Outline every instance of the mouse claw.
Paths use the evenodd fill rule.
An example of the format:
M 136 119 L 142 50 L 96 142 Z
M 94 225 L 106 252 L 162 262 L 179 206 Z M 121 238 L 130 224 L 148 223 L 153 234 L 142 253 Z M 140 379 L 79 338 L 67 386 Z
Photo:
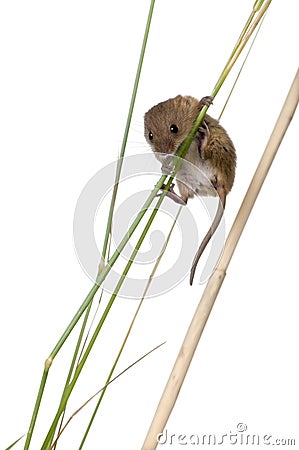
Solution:
M 187 203 L 183 200 L 183 198 L 179 196 L 179 195 L 174 192 L 168 192 L 166 195 L 170 198 L 177 203 L 181 205 L 186 206 Z
M 169 189 L 166 194 L 166 196 L 167 196 L 177 203 L 185 206 L 187 204 L 182 197 L 175 193 L 173 189 L 175 185 L 176 184 L 172 183 L 169 188 Z M 166 186 L 164 183 L 161 187 L 161 190 L 165 190 Z M 161 197 L 162 193 L 160 193 L 156 195 Z
M 173 189 L 175 185 L 174 183 L 171 183 L 169 187 L 168 193 L 174 193 Z M 166 185 L 164 184 L 163 184 L 160 189 L 160 190 L 164 190 L 166 189 Z M 161 196 L 162 194 L 163 193 L 158 193 L 157 196 Z
M 202 98 L 199 103 L 200 103 L 200 109 L 204 106 L 211 106 L 209 105 L 213 104 L 213 97 L 209 96 L 206 96 Z

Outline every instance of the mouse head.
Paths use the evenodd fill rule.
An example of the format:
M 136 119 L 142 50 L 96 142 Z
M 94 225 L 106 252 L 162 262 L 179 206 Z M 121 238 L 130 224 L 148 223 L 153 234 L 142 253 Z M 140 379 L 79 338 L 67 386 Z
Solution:
M 191 129 L 198 115 L 200 109 L 198 100 L 190 96 L 183 96 L 179 95 L 176 97 L 160 103 L 153 107 L 145 114 L 144 121 L 144 131 L 146 140 L 155 152 L 173 154 L 178 148 L 187 136 Z

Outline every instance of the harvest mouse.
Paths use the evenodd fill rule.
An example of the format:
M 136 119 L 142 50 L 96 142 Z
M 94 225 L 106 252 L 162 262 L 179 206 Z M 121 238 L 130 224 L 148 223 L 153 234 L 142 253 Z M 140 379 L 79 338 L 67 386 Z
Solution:
M 195 193 L 202 196 L 219 196 L 218 208 L 212 224 L 204 238 L 194 258 L 190 274 L 190 284 L 192 285 L 197 264 L 200 257 L 221 221 L 225 206 L 226 198 L 233 185 L 235 175 L 236 159 L 236 154 L 234 146 L 227 133 L 218 121 L 206 114 L 191 144 L 185 157 L 187 162 L 183 161 L 176 175 L 180 196 L 173 191 L 173 184 L 167 194 L 175 201 L 182 204 L 186 204 L 189 198 L 193 198 Z M 162 172 L 170 176 L 173 172 L 173 166 L 169 166 L 169 159 L 174 156 L 189 133 L 200 111 L 205 104 L 209 106 L 212 102 L 212 97 L 205 97 L 199 101 L 195 97 L 179 95 L 158 104 L 147 111 L 144 118 L 145 137 L 157 158 L 162 164 Z

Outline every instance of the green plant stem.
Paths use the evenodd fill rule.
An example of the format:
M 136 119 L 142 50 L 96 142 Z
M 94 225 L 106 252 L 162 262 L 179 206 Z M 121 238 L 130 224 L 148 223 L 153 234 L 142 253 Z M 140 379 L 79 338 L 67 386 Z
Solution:
M 97 412 L 102 400 L 114 371 L 122 353 L 126 340 L 125 340 L 122 345 L 114 362 L 108 376 L 106 381 L 105 386 L 101 392 L 99 399 L 95 408 L 92 414 L 91 418 L 85 431 L 84 435 L 80 444 L 79 449 L 80 450 L 82 449 L 87 437 Z
M 47 450 L 53 432 L 56 428 L 61 415 L 66 406 L 67 402 L 78 379 L 86 361 L 96 340 L 106 318 L 122 285 L 131 267 L 145 237 L 154 219 L 165 196 L 168 191 L 164 190 L 159 198 L 155 207 L 137 243 L 125 268 L 107 305 L 99 322 L 81 359 L 76 369 L 73 377 L 66 390 L 65 395 L 58 409 L 48 433 L 42 446 L 41 450 Z M 169 189 L 171 183 L 170 179 L 167 184 L 167 189 Z
M 258 10 L 260 10 L 261 7 L 264 2 L 264 0 L 256 0 L 254 4 L 251 12 L 245 24 L 241 33 L 233 50 L 227 64 L 228 64 L 230 60 L 234 55 L 240 44 L 247 32 L 252 22 L 254 17 Z
M 91 301 L 86 311 L 78 338 L 73 356 L 68 373 L 65 384 L 63 392 L 61 397 L 60 404 L 61 404 L 63 398 L 68 385 L 72 376 L 76 362 L 82 342 L 87 323 L 91 308 L 92 304 L 92 302 Z M 61 418 L 61 422 L 58 431 L 59 434 L 59 430 L 62 425 L 63 417 L 64 419 L 65 409 Z M 55 431 L 54 432 L 50 439 L 50 443 L 52 443 L 53 439 L 54 439 Z
M 23 435 L 15 441 L 4 450 L 10 450 L 25 436 Z
M 254 5 L 254 10 L 250 17 L 251 22 L 255 14 L 255 11 L 259 10 L 259 13 L 253 23 L 249 23 L 249 18 L 247 21 L 236 44 L 232 53 L 219 78 L 215 85 L 211 95 L 212 98 L 215 98 L 228 75 L 239 56 L 253 32 L 265 13 L 270 4 L 272 0 L 257 0 Z M 190 146 L 201 123 L 208 109 L 208 106 L 204 106 L 201 110 L 189 134 L 185 140 L 180 147 L 176 155 L 177 157 L 181 158 L 185 157 Z M 176 169 L 175 174 L 177 171 L 177 163 L 175 163 Z
M 90 402 L 104 389 L 108 386 L 106 385 L 105 384 L 103 388 L 102 388 L 94 394 L 84 403 L 73 413 L 72 414 L 67 421 L 57 437 L 51 447 L 51 449 L 53 449 L 61 435 L 74 417 Z M 166 341 L 165 341 L 160 344 L 152 349 L 128 366 L 109 381 L 109 385 L 113 382 L 138 363 L 150 354 L 155 351 L 166 343 Z
M 68 336 L 70 334 L 66 335 L 64 340 L 60 339 L 61 347 L 56 346 L 50 355 L 45 362 L 44 370 L 35 404 L 31 420 L 27 434 L 25 443 L 24 450 L 28 450 L 30 444 L 34 429 L 36 421 L 42 398 L 48 376 L 49 370 L 56 355 Z M 77 322 L 80 318 L 86 308 L 90 305 L 93 298 L 99 286 L 94 285 L 85 300 L 85 301 L 74 317 L 72 322 L 74 323 L 73 328 Z M 70 370 L 68 377 L 73 372 L 73 366 Z M 72 360 L 74 361 L 75 356 Z M 68 378 L 67 382 L 70 380 Z M 54 433 L 52 437 L 53 440 Z M 85 307 L 83 307 L 85 303 Z
M 244 67 L 250 54 L 256 39 L 260 30 L 265 17 L 265 15 L 264 15 L 261 21 L 258 29 L 253 39 L 244 59 L 239 71 L 238 72 L 228 96 L 218 118 L 219 122 L 229 101 L 237 83 Z
M 41 380 L 40 385 L 37 396 L 31 420 L 27 434 L 25 443 L 24 448 L 24 450 L 28 450 L 31 440 L 36 421 L 36 420 L 40 405 L 46 382 L 48 374 L 49 368 L 45 366 Z
M 116 169 L 115 182 L 112 197 L 111 203 L 109 211 L 108 218 L 102 253 L 102 259 L 105 260 L 106 256 L 109 237 L 111 230 L 116 198 L 117 194 L 119 181 L 122 168 L 123 161 L 123 157 L 125 153 L 129 131 L 138 88 L 142 67 L 147 43 L 151 22 L 154 8 L 155 0 L 151 0 L 142 45 L 138 64 L 135 79 L 130 103 L 125 129 L 118 161 Z

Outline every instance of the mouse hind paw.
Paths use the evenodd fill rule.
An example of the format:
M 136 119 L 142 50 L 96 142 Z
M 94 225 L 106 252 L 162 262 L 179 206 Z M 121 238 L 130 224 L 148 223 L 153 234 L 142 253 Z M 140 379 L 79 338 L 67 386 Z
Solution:
M 177 203 L 182 205 L 186 205 L 187 202 L 173 190 L 173 189 L 175 185 L 176 184 L 172 183 L 169 188 L 168 193 L 167 191 L 166 196 L 170 198 Z M 164 184 L 161 186 L 161 190 L 165 190 L 166 189 L 166 185 Z M 159 196 L 163 195 L 160 193 L 156 195 Z

